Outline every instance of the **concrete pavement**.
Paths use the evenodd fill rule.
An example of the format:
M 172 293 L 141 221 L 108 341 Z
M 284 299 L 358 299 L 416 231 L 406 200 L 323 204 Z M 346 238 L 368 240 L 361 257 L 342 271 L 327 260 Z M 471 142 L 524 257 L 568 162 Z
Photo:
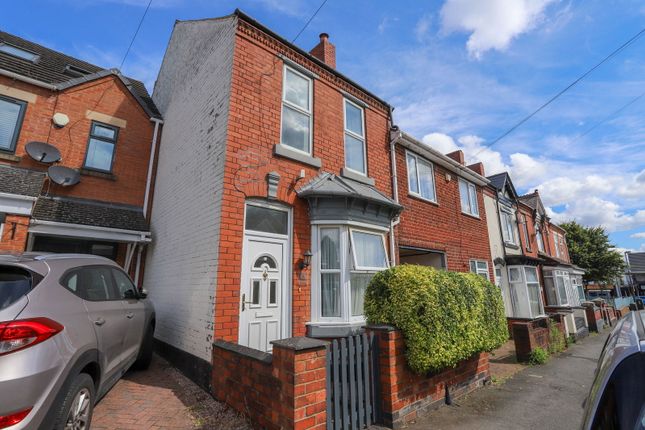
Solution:
M 532 429 L 541 430 L 576 429 L 580 427 L 583 413 L 582 404 L 586 397 L 593 379 L 597 361 L 608 332 L 598 335 L 592 335 L 571 346 L 563 353 L 553 358 L 545 365 L 527 367 L 502 384 L 488 386 L 473 393 L 465 398 L 456 400 L 451 406 L 445 406 L 420 419 L 408 428 L 415 430 L 426 429 L 452 430 L 457 429 L 504 430 Z

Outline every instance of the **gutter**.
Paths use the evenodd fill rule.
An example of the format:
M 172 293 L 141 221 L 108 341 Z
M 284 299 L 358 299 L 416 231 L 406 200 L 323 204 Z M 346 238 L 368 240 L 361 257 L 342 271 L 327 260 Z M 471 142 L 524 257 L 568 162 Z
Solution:
M 12 72 L 0 68 L 0 75 L 8 77 L 12 79 L 24 82 L 33 85 L 53 91 L 57 91 L 58 87 L 52 84 L 50 84 L 31 78 Z
M 151 150 L 148 169 L 147 176 L 146 187 L 144 199 L 143 210 L 144 218 L 148 219 L 149 207 L 150 193 L 152 178 L 154 164 L 156 153 L 158 137 L 158 133 L 159 125 L 164 123 L 163 121 L 156 118 L 151 117 L 150 120 L 155 123 L 153 134 L 151 146 Z
M 422 143 L 410 135 L 404 132 L 398 131 L 398 136 L 395 137 L 396 142 L 409 149 L 423 156 L 429 160 L 442 166 L 480 186 L 488 185 L 491 182 L 486 178 L 478 174 L 465 166 L 430 147 Z

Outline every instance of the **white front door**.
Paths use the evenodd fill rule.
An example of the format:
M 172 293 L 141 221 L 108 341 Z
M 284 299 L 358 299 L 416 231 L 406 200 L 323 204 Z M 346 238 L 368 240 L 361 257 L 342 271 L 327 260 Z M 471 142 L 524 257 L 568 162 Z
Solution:
M 239 343 L 248 347 L 264 351 L 272 351 L 272 346 L 270 342 L 281 338 L 282 326 L 282 305 L 284 289 L 286 286 L 285 265 L 288 240 L 262 237 L 247 233 L 245 236 L 242 263 L 240 320 Z

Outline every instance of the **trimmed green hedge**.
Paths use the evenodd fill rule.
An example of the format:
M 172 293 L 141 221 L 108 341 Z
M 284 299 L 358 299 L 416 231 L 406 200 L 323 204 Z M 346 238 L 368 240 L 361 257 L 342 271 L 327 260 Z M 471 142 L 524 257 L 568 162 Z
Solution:
M 405 336 L 408 363 L 411 369 L 420 375 L 451 367 L 481 351 L 490 351 L 498 347 L 508 339 L 508 331 L 500 289 L 480 276 L 469 273 L 460 273 L 437 270 L 431 267 L 412 265 L 400 265 L 378 273 L 374 276 L 367 289 L 365 300 L 365 314 L 370 324 L 388 324 L 399 328 Z

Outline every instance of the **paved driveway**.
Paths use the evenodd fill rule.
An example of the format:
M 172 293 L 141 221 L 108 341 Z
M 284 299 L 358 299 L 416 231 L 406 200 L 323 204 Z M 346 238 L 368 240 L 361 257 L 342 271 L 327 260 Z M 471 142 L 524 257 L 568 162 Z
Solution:
M 502 430 L 532 429 L 543 430 L 575 429 L 580 428 L 583 410 L 581 406 L 588 392 L 602 347 L 608 333 L 598 335 L 592 335 L 571 346 L 559 356 L 551 359 L 546 365 L 527 367 L 500 385 L 493 385 L 480 389 L 469 396 L 454 402 L 452 406 L 444 406 L 411 425 L 409 429 L 440 429 L 444 430 L 461 429 Z
M 208 394 L 158 356 L 155 356 L 150 369 L 143 371 L 129 371 L 96 406 L 92 422 L 92 430 L 108 430 L 187 429 L 215 429 L 248 430 L 247 423 L 238 415 L 226 406 L 216 401 Z

